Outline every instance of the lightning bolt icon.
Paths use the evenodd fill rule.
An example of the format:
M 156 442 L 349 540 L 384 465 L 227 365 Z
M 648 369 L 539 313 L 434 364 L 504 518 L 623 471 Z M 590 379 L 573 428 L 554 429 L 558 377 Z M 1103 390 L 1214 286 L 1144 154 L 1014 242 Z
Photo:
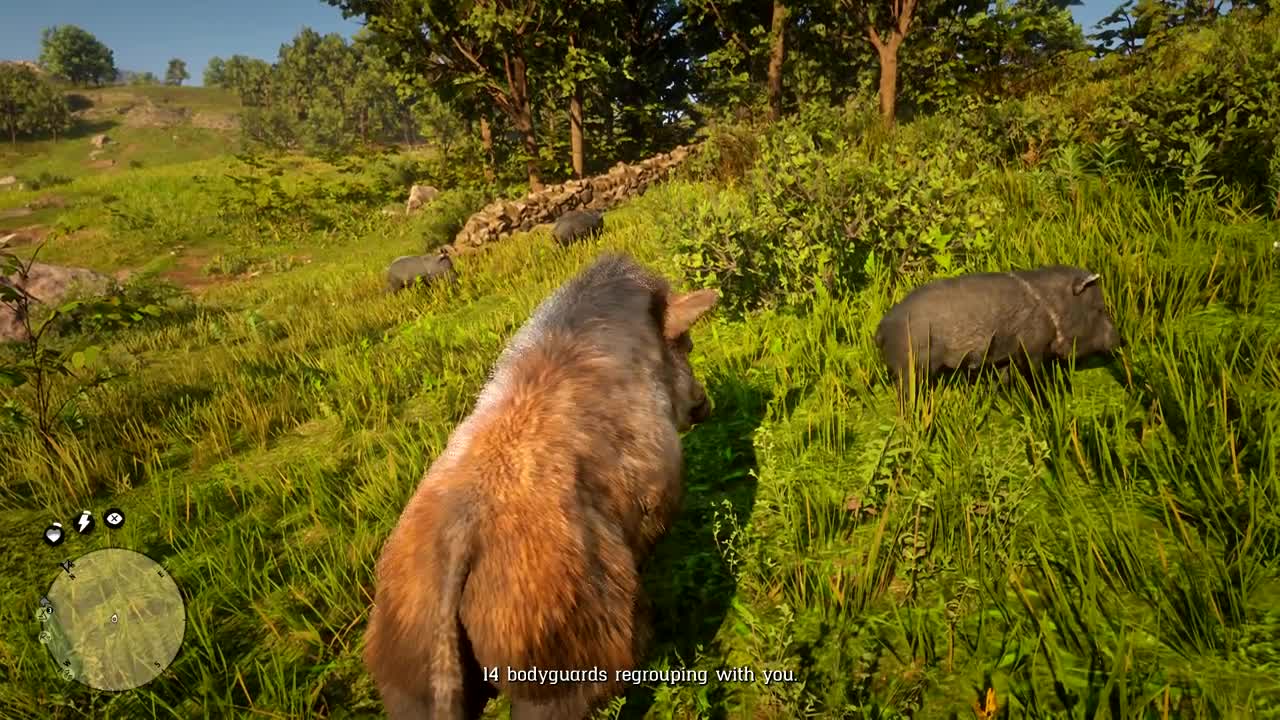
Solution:
M 77 521 L 77 525 L 80 532 L 84 532 L 90 521 L 90 514 L 86 511 L 79 516 Z

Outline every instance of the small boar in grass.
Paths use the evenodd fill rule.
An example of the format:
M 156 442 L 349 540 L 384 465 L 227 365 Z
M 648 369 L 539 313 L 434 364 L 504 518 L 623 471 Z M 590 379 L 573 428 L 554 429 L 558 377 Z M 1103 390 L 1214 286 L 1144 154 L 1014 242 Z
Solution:
M 1120 336 L 1105 305 L 1097 274 L 1080 268 L 1057 265 L 1028 271 L 974 274 L 940 280 L 919 287 L 887 312 L 874 335 L 884 360 L 902 384 L 913 369 L 918 380 L 925 381 L 945 370 L 975 370 L 983 366 L 997 367 L 1006 378 L 1010 364 L 1027 370 L 1049 360 L 1077 359 L 1110 352 L 1122 344 Z
M 545 300 L 503 351 L 471 414 L 456 428 L 441 455 L 430 466 L 385 543 L 378 564 L 364 659 L 391 719 L 479 718 L 487 701 L 501 692 L 511 699 L 513 719 L 579 720 L 624 690 L 614 671 L 637 668 L 650 639 L 649 604 L 641 588 L 641 566 L 674 519 L 682 494 L 681 432 L 708 417 L 710 400 L 690 368 L 690 329 L 719 299 L 714 289 L 675 295 L 665 280 L 622 254 L 605 255 Z M 512 678 L 507 670 L 553 675 Z
M 441 278 L 449 282 L 456 282 L 457 276 L 451 259 L 447 254 L 439 253 L 432 255 L 423 255 L 403 256 L 395 259 L 388 268 L 387 292 L 396 292 L 410 286 L 419 281 L 423 284 L 429 284 Z
M 592 210 L 572 210 L 563 214 L 557 219 L 552 228 L 552 234 L 556 242 L 563 247 L 582 239 L 593 236 L 603 231 L 604 225 L 604 215 L 598 211 Z

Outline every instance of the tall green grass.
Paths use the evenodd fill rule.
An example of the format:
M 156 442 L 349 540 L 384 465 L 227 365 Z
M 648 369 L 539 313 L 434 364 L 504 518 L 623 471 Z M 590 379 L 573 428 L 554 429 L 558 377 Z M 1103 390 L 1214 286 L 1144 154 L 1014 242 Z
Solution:
M 1196 200 L 1175 202 L 1136 185 L 1097 182 L 1057 193 L 1035 175 L 1009 172 L 990 181 L 1005 207 L 983 270 L 1064 261 L 1096 269 L 1128 345 L 1118 360 L 1060 373 L 1039 393 L 987 384 L 945 384 L 900 409 L 870 337 L 881 314 L 907 291 L 882 270 L 847 298 L 820 296 L 807 311 L 770 310 L 736 322 L 719 317 L 696 329 L 694 365 L 714 397 L 714 418 L 686 436 L 687 507 L 646 577 L 659 614 L 653 667 L 753 667 L 757 682 L 638 687 L 603 715 L 663 717 L 964 717 L 990 687 L 1011 717 L 1280 717 L 1279 511 L 1280 289 L 1271 245 L 1277 228 Z M 623 249 L 673 275 L 674 215 L 716 192 L 710 186 L 673 182 L 612 213 L 601 241 L 559 250 L 543 236 L 520 235 L 458 262 L 459 286 L 383 296 L 381 270 L 393 256 L 422 249 L 431 220 L 353 219 L 342 236 L 321 232 L 289 237 L 260 251 L 305 254 L 313 261 L 212 287 L 181 311 L 111 338 L 109 358 L 129 374 L 78 403 L 81 428 L 63 436 L 55 459 L 19 431 L 0 436 L 0 533 L 6 547 L 0 647 L 0 703 L 9 717 L 343 717 L 376 715 L 381 708 L 358 658 L 377 551 L 420 476 L 472 402 L 503 343 L 542 298 L 604 248 Z M 32 611 L 63 559 L 110 543 L 139 549 L 165 565 L 187 595 L 189 619 L 184 649 L 166 674 L 139 691 L 109 696 L 60 682 L 36 640 Z M 212 254 L 231 246 L 200 227 L 209 204 L 197 195 L 165 198 L 165 172 L 143 169 L 132 191 L 88 180 Z M 110 504 L 124 508 L 129 524 L 50 550 L 38 541 L 46 522 Z M 157 252 L 142 230 L 114 224 L 102 242 L 119 241 L 116 254 L 93 250 L 104 267 Z M 764 684 L 765 670 L 790 671 L 795 681 Z

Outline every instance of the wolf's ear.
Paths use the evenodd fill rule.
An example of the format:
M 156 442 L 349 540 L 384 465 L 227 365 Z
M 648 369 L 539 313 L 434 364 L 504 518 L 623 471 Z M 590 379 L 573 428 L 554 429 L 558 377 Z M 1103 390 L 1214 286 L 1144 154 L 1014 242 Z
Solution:
M 666 338 L 673 339 L 678 337 L 689 331 L 696 321 L 712 308 L 719 299 L 719 292 L 714 289 L 705 289 L 686 293 L 675 295 L 668 300 L 665 314 L 664 331 Z

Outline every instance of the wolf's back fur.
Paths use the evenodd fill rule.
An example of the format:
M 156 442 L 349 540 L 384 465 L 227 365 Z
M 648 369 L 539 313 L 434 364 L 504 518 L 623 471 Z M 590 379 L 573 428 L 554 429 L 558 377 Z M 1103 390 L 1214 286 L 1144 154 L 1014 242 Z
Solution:
M 640 567 L 673 518 L 680 503 L 682 454 L 671 398 L 674 368 L 662 331 L 670 290 L 666 282 L 623 255 L 605 256 L 543 302 L 503 352 L 471 415 L 454 432 L 444 453 L 431 465 L 386 543 L 377 566 L 376 598 L 366 638 L 365 660 L 381 692 L 391 718 L 475 718 L 493 692 L 480 674 L 481 666 L 499 669 L 497 687 L 510 696 L 518 717 L 576 718 L 618 690 L 612 671 L 636 667 L 649 639 L 647 604 L 640 587 Z M 547 684 L 507 682 L 507 669 L 605 670 L 610 682 Z

